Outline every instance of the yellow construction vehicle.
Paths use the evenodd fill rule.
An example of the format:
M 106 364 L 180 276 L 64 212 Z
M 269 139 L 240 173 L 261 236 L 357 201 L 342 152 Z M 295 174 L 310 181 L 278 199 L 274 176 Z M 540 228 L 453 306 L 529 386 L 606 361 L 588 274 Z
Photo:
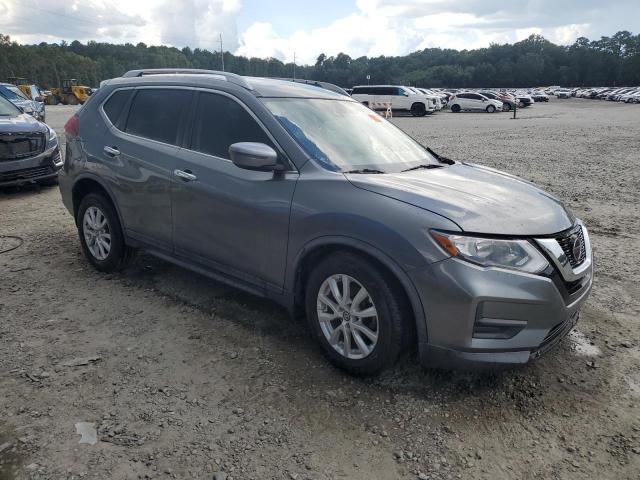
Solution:
M 29 81 L 24 78 L 18 77 L 9 77 L 7 82 L 15 85 L 29 98 L 31 98 L 31 85 Z
M 73 105 L 84 104 L 91 94 L 91 89 L 88 87 L 79 85 L 77 79 L 67 79 L 62 81 L 62 87 L 55 88 L 51 89 L 51 95 L 47 96 L 47 104 L 54 105 L 61 103 L 67 105 Z

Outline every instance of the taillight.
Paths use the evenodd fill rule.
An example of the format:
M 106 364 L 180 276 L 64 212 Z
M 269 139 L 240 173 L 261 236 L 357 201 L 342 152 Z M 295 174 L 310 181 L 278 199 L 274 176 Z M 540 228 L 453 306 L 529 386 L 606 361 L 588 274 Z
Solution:
M 69 119 L 64 126 L 64 129 L 67 134 L 74 137 L 79 135 L 79 120 L 76 114 L 69 118 Z

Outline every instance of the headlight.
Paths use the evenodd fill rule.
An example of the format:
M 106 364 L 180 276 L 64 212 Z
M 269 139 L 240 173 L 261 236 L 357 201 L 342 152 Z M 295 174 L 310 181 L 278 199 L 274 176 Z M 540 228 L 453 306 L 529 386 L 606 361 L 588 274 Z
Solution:
M 47 143 L 48 148 L 50 148 L 54 146 L 57 142 L 57 135 L 55 131 L 51 128 L 47 126 L 48 130 Z
M 527 240 L 507 240 L 464 236 L 432 231 L 431 235 L 441 248 L 454 257 L 485 267 L 497 267 L 517 270 L 529 273 L 540 273 L 548 267 L 548 263 L 543 255 Z

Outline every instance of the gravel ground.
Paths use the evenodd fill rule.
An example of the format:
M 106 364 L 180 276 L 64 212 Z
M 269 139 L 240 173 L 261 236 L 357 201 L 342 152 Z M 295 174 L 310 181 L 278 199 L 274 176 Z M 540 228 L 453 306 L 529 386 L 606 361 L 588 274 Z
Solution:
M 0 190 L 0 235 L 20 236 L 25 243 L 0 257 L 0 479 L 113 478 L 306 479 L 595 478 L 640 479 L 640 329 L 638 325 L 640 277 L 634 265 L 640 245 L 640 106 L 574 99 L 537 105 L 519 112 L 520 120 L 511 120 L 508 114 L 439 114 L 423 118 L 395 118 L 396 124 L 443 155 L 489 165 L 531 179 L 560 197 L 589 226 L 596 255 L 595 286 L 576 331 L 549 354 L 528 367 L 499 373 L 471 374 L 420 369 L 411 358 L 377 379 L 354 379 L 329 366 L 302 327 L 273 304 L 143 255 L 124 274 L 100 275 L 83 259 L 72 220 L 62 205 L 57 187 Z M 48 107 L 48 121 L 60 132 L 73 107 Z M 97 444 L 80 443 L 75 424 L 89 421 L 97 430 Z M 11 245 L 12 239 L 0 238 L 0 251 Z

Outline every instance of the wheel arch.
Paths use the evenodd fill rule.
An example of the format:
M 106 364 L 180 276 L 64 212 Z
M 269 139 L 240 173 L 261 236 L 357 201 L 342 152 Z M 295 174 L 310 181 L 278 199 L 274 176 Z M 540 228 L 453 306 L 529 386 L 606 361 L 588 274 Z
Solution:
M 304 297 L 307 279 L 315 263 L 325 256 L 329 255 L 338 251 L 344 251 L 354 253 L 372 262 L 383 271 L 389 274 L 404 295 L 413 314 L 416 338 L 418 348 L 422 349 L 427 342 L 427 332 L 425 311 L 421 300 L 412 281 L 402 268 L 389 256 L 371 244 L 351 237 L 332 236 L 318 238 L 306 244 L 296 257 L 291 275 L 293 296 L 292 301 L 292 309 L 296 316 L 304 313 Z
M 72 188 L 72 198 L 74 221 L 78 222 L 77 213 L 83 198 L 90 193 L 99 193 L 105 196 L 111 203 L 115 210 L 124 234 L 124 222 L 123 224 L 121 213 L 112 193 L 106 184 L 100 179 L 91 175 L 87 175 L 77 179 Z

